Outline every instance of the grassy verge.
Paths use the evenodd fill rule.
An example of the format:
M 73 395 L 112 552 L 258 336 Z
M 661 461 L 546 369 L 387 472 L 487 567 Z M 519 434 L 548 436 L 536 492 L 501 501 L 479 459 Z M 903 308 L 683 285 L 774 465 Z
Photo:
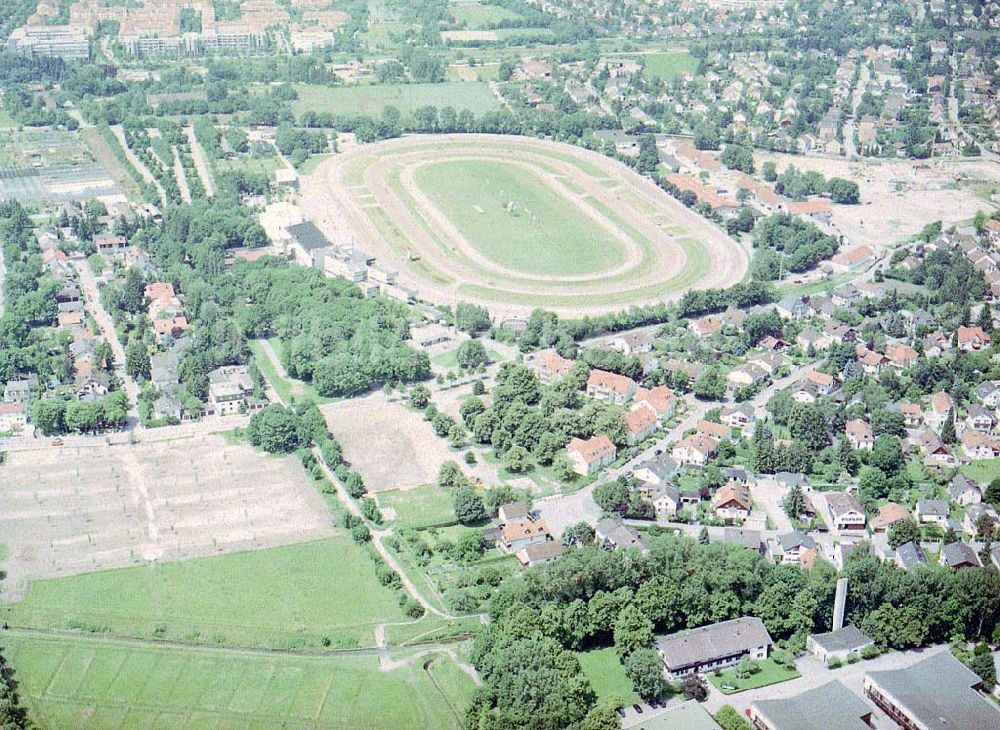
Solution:
M 632 683 L 625 674 L 625 670 L 614 648 L 609 647 L 601 649 L 596 649 L 585 652 L 577 652 L 576 656 L 580 663 L 584 674 L 589 679 L 592 686 L 599 699 L 603 699 L 613 696 L 621 699 L 626 706 L 640 702 L 640 697 L 635 693 Z
M 431 615 L 425 615 L 425 617 L 414 623 L 391 625 L 384 627 L 388 645 L 402 647 L 416 645 L 423 643 L 442 641 L 474 635 L 483 627 L 478 616 L 466 616 L 450 620 Z

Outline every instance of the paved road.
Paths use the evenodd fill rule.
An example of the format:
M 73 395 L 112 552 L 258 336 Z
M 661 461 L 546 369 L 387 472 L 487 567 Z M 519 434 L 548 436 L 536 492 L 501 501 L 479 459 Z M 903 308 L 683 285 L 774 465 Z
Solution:
M 105 339 L 109 344 L 113 354 L 115 372 L 121 378 L 126 393 L 131 401 L 128 427 L 142 428 L 138 415 L 137 406 L 140 389 L 135 380 L 128 375 L 125 369 L 126 358 L 124 348 L 118 338 L 112 319 L 103 306 L 100 300 L 98 285 L 86 261 L 81 258 L 74 257 L 71 262 L 77 272 L 81 289 L 84 295 L 86 311 L 94 317 Z

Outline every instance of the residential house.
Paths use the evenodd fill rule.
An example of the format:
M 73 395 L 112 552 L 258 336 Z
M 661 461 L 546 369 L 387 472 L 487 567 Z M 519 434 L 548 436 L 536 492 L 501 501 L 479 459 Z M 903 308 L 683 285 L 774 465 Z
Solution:
M 838 272 L 843 272 L 860 269 L 875 261 L 875 253 L 871 247 L 865 244 L 861 244 L 841 251 L 831 258 L 829 262 L 829 269 Z
M 655 486 L 659 486 L 667 483 L 680 472 L 679 465 L 669 457 L 662 455 L 642 462 L 635 467 L 632 473 L 632 477 L 639 481 Z
M 24 402 L 6 402 L 0 402 L 0 433 L 9 433 L 18 432 L 24 429 L 27 424 L 28 418 L 26 406 Z
M 701 434 L 706 435 L 718 441 L 724 440 L 730 438 L 732 434 L 730 426 L 703 419 L 696 424 L 695 429 L 696 434 Z
M 825 495 L 830 523 L 833 528 L 838 531 L 864 530 L 866 522 L 865 513 L 860 503 L 854 495 L 843 492 L 829 492 Z
M 813 560 L 818 552 L 816 543 L 811 536 L 796 530 L 792 532 L 777 536 L 775 544 L 775 560 L 780 563 L 799 565 L 810 560 L 810 553 Z
M 644 551 L 648 549 L 648 545 L 638 532 L 632 528 L 623 524 L 620 519 L 604 518 L 595 524 L 595 537 L 598 544 L 605 550 L 616 550 L 632 548 Z
M 919 355 L 915 349 L 903 343 L 889 343 L 885 349 L 885 357 L 894 368 L 903 369 L 916 364 L 919 359 Z
M 907 571 L 918 565 L 922 564 L 926 565 L 928 561 L 922 547 L 916 542 L 910 541 L 898 547 L 893 554 L 893 560 L 899 568 Z
M 947 501 L 938 499 L 922 499 L 917 502 L 915 511 L 918 522 L 934 524 L 943 529 L 947 529 L 949 524 L 950 506 Z
M 731 482 L 718 489 L 713 497 L 712 506 L 716 515 L 728 524 L 733 524 L 739 521 L 744 521 L 749 518 L 753 504 L 749 489 L 745 486 Z
M 733 429 L 738 429 L 745 430 L 753 426 L 756 422 L 755 412 L 752 404 L 746 402 L 733 406 L 727 406 L 723 407 L 720 415 L 721 422 Z
M 783 356 L 773 351 L 764 351 L 764 352 L 752 354 L 746 359 L 748 363 L 759 367 L 763 370 L 770 376 L 775 375 L 781 367 L 787 363 L 787 359 Z
M 946 648 L 905 668 L 867 672 L 863 679 L 863 687 L 866 697 L 887 714 L 892 721 L 902 728 L 927 728 L 935 730 L 950 728 L 1000 728 L 1000 709 L 978 691 L 982 688 L 982 679 L 959 661 Z
M 39 381 L 37 375 L 32 374 L 27 377 L 9 381 L 5 384 L 3 398 L 4 402 L 27 403 L 35 394 L 39 387 Z
M 870 730 L 872 711 L 861 699 L 837 679 L 784 699 L 760 699 L 752 701 L 748 713 L 753 730 L 817 730 L 834 727 L 838 730 Z M 840 642 L 832 644 L 835 649 L 840 647 Z
M 981 403 L 989 408 L 995 408 L 1000 407 L 1000 381 L 988 381 L 981 383 L 974 389 L 974 393 Z
M 795 321 L 808 318 L 810 315 L 809 302 L 808 298 L 797 295 L 788 295 L 783 298 L 775 305 L 775 309 L 781 317 Z
M 806 382 L 812 383 L 816 388 L 819 395 L 828 396 L 832 394 L 837 388 L 837 381 L 835 377 L 829 374 L 810 369 L 804 373 L 803 378 Z
M 769 375 L 767 371 L 755 363 L 746 363 L 732 369 L 727 375 L 727 380 L 734 388 L 752 386 L 757 385 L 766 381 Z
M 500 537 L 498 547 L 503 551 L 509 553 L 515 553 L 532 545 L 542 544 L 552 538 L 545 520 L 528 520 L 523 522 L 501 524 Z
M 859 419 L 854 419 L 846 422 L 845 427 L 845 433 L 848 440 L 854 449 L 869 451 L 873 450 L 875 439 L 873 431 L 866 421 Z
M 807 639 L 807 650 L 824 663 L 835 659 L 845 664 L 851 657 L 860 658 L 861 653 L 866 648 L 874 645 L 874 640 L 861 632 L 854 624 L 849 624 L 841 628 L 830 632 L 810 635 Z
M 164 393 L 155 400 L 153 404 L 153 418 L 159 420 L 170 420 L 181 421 L 184 413 L 182 404 L 174 394 L 170 393 Z
M 807 327 L 800 332 L 797 336 L 795 342 L 804 352 L 807 352 L 811 346 L 815 352 L 820 352 L 827 350 L 832 345 L 838 341 L 827 333 L 815 329 L 811 327 Z
M 721 331 L 723 326 L 721 319 L 713 315 L 709 315 L 690 321 L 687 328 L 698 337 L 703 338 Z
M 587 389 L 587 396 L 606 403 L 622 405 L 630 400 L 636 391 L 637 385 L 632 379 L 618 374 L 596 369 L 592 369 L 588 378 Z
M 922 410 L 919 404 L 908 402 L 899 402 L 898 409 L 903 416 L 904 420 L 904 424 L 906 428 L 917 428 L 924 424 L 924 418 Z
M 562 555 L 564 548 L 561 542 L 553 540 L 549 540 L 541 543 L 530 544 L 520 550 L 516 551 L 515 556 L 524 567 L 529 567 L 552 562 Z
M 990 336 L 979 326 L 959 326 L 957 332 L 957 339 L 959 349 L 966 352 L 980 350 L 989 346 L 991 342 Z
M 973 504 L 977 504 L 982 502 L 982 492 L 980 486 L 961 474 L 957 474 L 950 482 L 948 488 L 949 494 L 951 501 L 963 507 Z
M 857 355 L 857 360 L 866 374 L 875 376 L 879 375 L 889 362 L 885 356 L 879 353 L 866 349 L 868 348 L 859 347 Z
M 658 420 L 656 414 L 650 409 L 641 407 L 632 410 L 624 416 L 624 420 L 626 428 L 628 444 L 635 445 L 640 443 L 645 440 L 655 432 L 658 424 Z
M 962 451 L 969 460 L 982 460 L 995 458 L 1000 451 L 1000 444 L 993 438 L 982 432 L 974 430 L 969 430 L 962 433 L 959 437 L 959 441 L 962 447 Z
M 718 447 L 718 441 L 708 435 L 696 433 L 684 439 L 676 444 L 671 451 L 671 457 L 681 465 L 704 466 L 715 453 Z
M 168 337 L 175 339 L 179 337 L 189 328 L 189 324 L 185 316 L 177 316 L 158 319 L 152 321 L 153 330 L 158 342 L 162 343 Z
M 664 484 L 652 490 L 651 497 L 651 501 L 658 517 L 674 517 L 681 508 L 681 501 L 679 489 L 674 484 Z
M 997 423 L 995 413 L 991 410 L 980 404 L 972 404 L 968 406 L 966 419 L 965 419 L 967 427 L 980 432 L 988 434 L 994 434 Z
M 551 383 L 565 376 L 573 366 L 574 361 L 562 357 L 553 350 L 548 350 L 537 353 L 532 362 L 532 368 L 541 382 L 546 383 Z
M 633 410 L 644 408 L 650 410 L 655 414 L 658 425 L 674 416 L 678 399 L 672 389 L 662 385 L 649 389 L 642 387 L 637 387 L 633 397 Z
M 567 456 L 574 471 L 583 476 L 589 476 L 615 461 L 617 454 L 617 448 L 605 435 L 601 434 L 586 440 L 574 437 L 567 446 Z
M 942 566 L 948 567 L 955 570 L 970 567 L 980 567 L 981 563 L 975 550 L 967 544 L 959 540 L 943 546 L 940 553 L 939 562 Z
M 901 505 L 893 502 L 888 502 L 879 509 L 878 514 L 871 519 L 869 525 L 870 529 L 874 532 L 883 532 L 887 531 L 894 525 L 899 522 L 911 519 L 911 515 L 908 509 Z
M 813 404 L 821 397 L 820 389 L 816 384 L 808 380 L 802 379 L 795 384 L 792 388 L 792 398 L 796 403 L 807 404 Z
M 679 632 L 658 638 L 655 644 L 657 652 L 664 664 L 667 676 L 674 682 L 688 675 L 706 673 L 732 666 L 747 658 L 754 660 L 765 660 L 773 642 L 762 621 L 755 617 L 744 617 Z
M 947 467 L 952 467 L 957 465 L 957 460 L 951 450 L 941 440 L 938 435 L 931 431 L 924 431 L 918 438 L 919 445 L 924 454 L 924 462 L 925 466 Z
M 501 525 L 506 524 L 521 524 L 531 521 L 531 516 L 526 504 L 522 502 L 512 502 L 501 505 L 498 510 L 498 521 Z

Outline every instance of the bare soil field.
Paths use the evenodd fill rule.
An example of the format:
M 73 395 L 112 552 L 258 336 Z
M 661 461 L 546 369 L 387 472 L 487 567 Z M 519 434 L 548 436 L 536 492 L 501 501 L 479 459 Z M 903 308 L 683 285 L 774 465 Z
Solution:
M 12 452 L 0 472 L 0 508 L 4 518 L 0 523 L 0 543 L 7 545 L 5 599 L 21 596 L 29 580 L 135 565 L 150 560 L 173 560 L 302 542 L 328 536 L 333 532 L 332 519 L 323 500 L 295 458 L 267 458 L 245 445 L 231 445 L 218 435 L 198 439 L 116 446 L 97 446 Z
M 449 459 L 458 461 L 461 455 L 451 450 L 445 440 L 438 438 L 422 413 L 412 410 L 401 401 L 389 401 L 383 393 L 379 392 L 363 398 L 356 398 L 319 406 L 333 435 L 343 447 L 345 458 L 362 477 L 369 491 L 375 493 L 391 490 L 404 490 L 436 482 L 441 464 Z M 496 483 L 496 477 L 487 465 L 480 463 L 474 470 L 462 464 L 465 473 L 481 478 L 487 486 Z
M 746 252 L 723 232 L 623 164 L 582 148 L 541 140 L 490 135 L 419 135 L 358 147 L 322 163 L 313 175 L 302 178 L 303 213 L 329 235 L 346 230 L 354 232 L 360 245 L 375 254 L 381 267 L 399 272 L 399 282 L 425 300 L 449 304 L 464 300 L 484 304 L 496 315 L 523 315 L 539 305 L 567 316 L 581 316 L 674 299 L 690 288 L 724 287 L 742 279 L 749 261 Z M 487 166 L 501 163 L 510 175 L 523 175 L 524 186 L 544 191 L 549 204 L 545 221 L 564 220 L 565 234 L 560 239 L 557 225 L 552 230 L 559 245 L 578 241 L 574 226 L 583 225 L 609 239 L 608 250 L 594 250 L 593 241 L 579 241 L 579 255 L 567 258 L 567 271 L 532 270 L 530 250 L 520 264 L 496 256 L 485 236 L 475 234 L 493 214 L 493 200 L 484 192 L 482 205 L 456 199 L 455 190 L 440 198 L 420 178 L 421 170 L 448 165 Z M 512 198 L 508 211 L 524 202 L 517 199 L 518 181 L 499 192 Z M 569 264 L 578 265 L 584 257 L 592 267 L 573 274 Z M 516 229 L 516 210 L 510 217 L 511 237 Z M 602 252 L 612 263 L 596 264 Z M 537 252 L 551 257 L 552 251 L 541 248 Z M 469 181 L 473 188 L 489 180 Z M 541 205 L 536 195 L 528 204 Z
M 928 224 L 940 220 L 947 226 L 968 221 L 979 209 L 992 210 L 995 206 L 979 197 L 975 188 L 1000 184 L 1000 168 L 993 163 L 973 160 L 883 161 L 876 160 L 856 161 L 774 154 L 761 155 L 761 160 L 770 159 L 776 161 L 779 172 L 791 164 L 802 170 L 818 171 L 828 177 L 837 176 L 853 180 L 859 184 L 862 204 L 853 206 L 833 205 L 832 223 L 852 243 L 866 243 L 879 249 L 918 233 Z

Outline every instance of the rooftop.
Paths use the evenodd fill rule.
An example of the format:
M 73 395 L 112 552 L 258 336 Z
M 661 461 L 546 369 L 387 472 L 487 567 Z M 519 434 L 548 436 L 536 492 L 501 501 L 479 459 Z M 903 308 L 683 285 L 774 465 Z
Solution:
M 811 635 L 811 639 L 828 652 L 834 652 L 858 650 L 873 644 L 873 640 L 864 634 L 852 623 L 838 630 L 829 632 Z
M 836 680 L 786 699 L 758 700 L 752 703 L 753 708 L 773 730 L 827 730 L 835 726 L 839 730 L 870 730 L 870 726 L 862 719 L 872 715 L 872 709 L 840 681 Z
M 774 644 L 762 621 L 755 617 L 743 617 L 736 619 L 722 622 L 661 637 L 656 640 L 656 648 L 670 669 L 677 669 L 721 658 L 732 656 L 757 647 Z

